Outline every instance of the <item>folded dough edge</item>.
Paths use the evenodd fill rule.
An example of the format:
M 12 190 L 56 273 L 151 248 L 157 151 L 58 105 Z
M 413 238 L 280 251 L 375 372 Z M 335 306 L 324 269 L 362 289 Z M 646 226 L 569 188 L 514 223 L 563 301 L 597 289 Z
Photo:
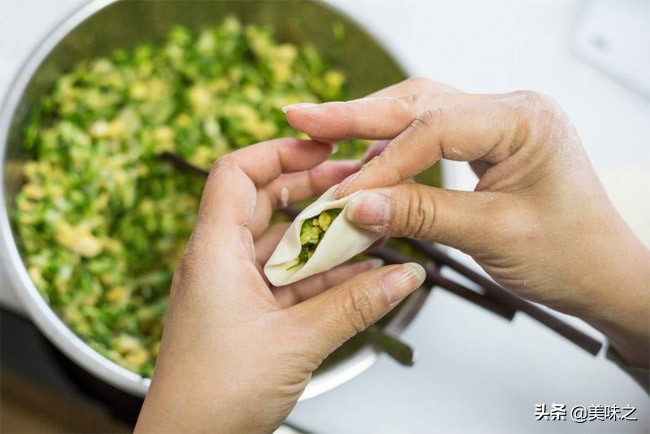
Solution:
M 322 272 L 326 271 L 339 265 L 365 250 L 381 237 L 381 235 L 355 226 L 345 218 L 345 208 L 347 204 L 358 192 L 340 199 L 334 200 L 333 195 L 338 185 L 334 185 L 313 203 L 304 209 L 296 218 L 285 233 L 271 256 L 264 267 L 264 272 L 269 281 L 275 286 L 283 286 Z M 344 209 L 334 220 L 316 249 L 312 257 L 303 265 L 287 270 L 294 265 L 302 247 L 300 243 L 300 233 L 303 222 L 308 219 L 318 216 L 324 210 L 339 208 Z

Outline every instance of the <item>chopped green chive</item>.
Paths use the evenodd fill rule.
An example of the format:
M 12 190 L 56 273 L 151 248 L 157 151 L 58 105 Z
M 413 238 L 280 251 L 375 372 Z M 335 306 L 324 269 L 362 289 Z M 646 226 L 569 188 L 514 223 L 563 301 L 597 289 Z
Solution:
M 290 270 L 307 262 L 313 255 L 318 245 L 331 225 L 334 219 L 341 213 L 342 209 L 337 208 L 324 211 L 316 217 L 305 220 L 301 228 L 300 241 L 302 247 L 294 265 L 286 269 Z

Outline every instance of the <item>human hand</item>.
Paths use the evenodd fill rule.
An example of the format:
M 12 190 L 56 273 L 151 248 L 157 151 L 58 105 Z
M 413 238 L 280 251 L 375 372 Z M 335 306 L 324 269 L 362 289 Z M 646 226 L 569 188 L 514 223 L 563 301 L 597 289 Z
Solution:
M 239 150 L 220 159 L 213 168 L 204 188 L 197 224 L 174 276 L 162 342 L 152 382 L 136 428 L 141 431 L 271 432 L 286 418 L 322 360 L 349 338 L 383 316 L 423 282 L 424 271 L 419 265 L 409 264 L 372 269 L 368 261 L 338 268 L 272 292 L 261 273 L 261 265 L 270 255 L 287 226 L 267 228 L 273 209 L 285 201 L 296 202 L 321 193 L 359 168 L 359 163 L 325 161 L 332 152 L 332 145 L 294 139 L 279 139 Z
M 285 108 L 291 126 L 319 140 L 331 142 L 347 138 L 382 139 L 370 153 L 376 157 L 341 184 L 336 194 L 342 196 L 364 189 L 372 189 L 351 200 L 346 216 L 357 225 L 391 236 L 402 236 L 431 240 L 457 248 L 469 254 L 498 282 L 521 296 L 584 319 L 605 333 L 619 353 L 630 363 L 647 367 L 649 362 L 649 325 L 650 255 L 626 225 L 609 201 L 582 147 L 578 136 L 562 109 L 549 98 L 527 91 L 498 95 L 474 95 L 425 79 L 411 79 L 359 100 L 311 105 L 290 106 Z M 404 182 L 442 159 L 468 161 L 480 179 L 474 192 L 453 191 Z

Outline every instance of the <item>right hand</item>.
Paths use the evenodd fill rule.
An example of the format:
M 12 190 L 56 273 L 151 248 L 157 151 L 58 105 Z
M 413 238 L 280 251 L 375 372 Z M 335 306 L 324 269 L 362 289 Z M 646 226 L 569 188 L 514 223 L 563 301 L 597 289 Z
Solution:
M 361 190 L 368 190 L 351 200 L 346 216 L 360 226 L 390 236 L 402 236 L 431 240 L 457 248 L 469 254 L 499 283 L 521 296 L 584 319 L 605 333 L 612 344 L 628 362 L 641 366 L 649 365 L 649 337 L 648 316 L 650 280 L 650 254 L 633 234 L 610 203 L 581 145 L 579 137 L 561 108 L 547 97 L 526 90 L 497 96 L 468 94 L 427 79 L 411 79 L 359 100 L 286 108 L 288 121 L 297 129 L 321 141 L 336 141 L 348 138 L 391 140 L 377 145 L 381 152 L 354 175 L 342 183 L 337 192 L 339 197 Z M 474 192 L 452 191 L 403 181 L 429 168 L 442 158 L 469 162 L 480 179 Z

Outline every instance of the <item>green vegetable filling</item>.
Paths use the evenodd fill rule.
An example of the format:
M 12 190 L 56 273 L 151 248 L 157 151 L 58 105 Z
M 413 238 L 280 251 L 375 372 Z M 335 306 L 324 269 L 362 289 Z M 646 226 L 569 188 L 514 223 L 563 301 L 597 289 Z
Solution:
M 301 228 L 300 240 L 302 248 L 297 258 L 297 263 L 288 268 L 288 270 L 292 269 L 307 262 L 313 255 L 318 245 L 325 235 L 334 219 L 341 213 L 342 209 L 330 209 L 323 212 L 316 217 L 306 220 L 303 224 Z
M 161 44 L 145 44 L 83 61 L 59 77 L 36 107 L 24 132 L 24 144 L 31 157 L 23 166 L 24 184 L 18 195 L 12 216 L 29 275 L 45 300 L 77 335 L 99 352 L 124 367 L 145 376 L 151 375 L 159 346 L 173 270 L 193 228 L 204 180 L 177 171 L 158 156 L 163 152 L 173 152 L 197 166 L 209 168 L 218 157 L 258 141 L 299 134 L 287 123 L 281 108 L 287 104 L 347 99 L 344 74 L 331 68 L 314 46 L 292 44 L 276 40 L 268 26 L 245 25 L 234 18 L 226 18 L 221 24 L 195 33 L 183 27 L 174 28 Z M 361 158 L 367 143 L 355 140 L 341 148 L 335 157 L 342 159 Z M 319 228 L 328 228 L 324 219 Z

